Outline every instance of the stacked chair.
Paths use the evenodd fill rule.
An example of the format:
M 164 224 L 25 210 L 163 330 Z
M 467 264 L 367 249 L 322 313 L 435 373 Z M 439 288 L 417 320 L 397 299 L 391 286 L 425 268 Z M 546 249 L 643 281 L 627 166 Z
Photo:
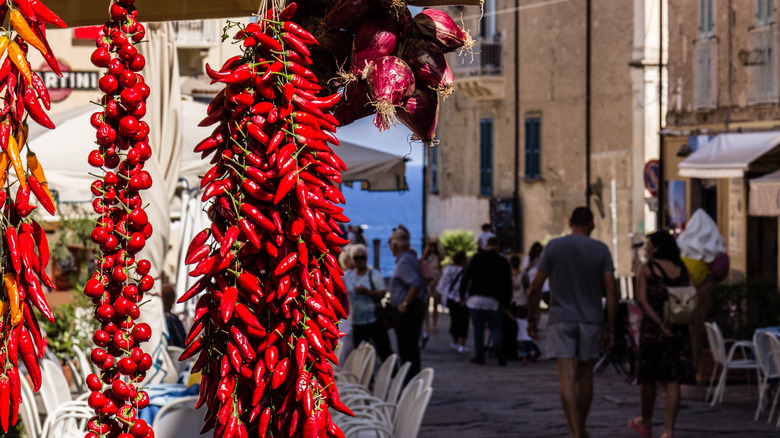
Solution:
M 375 376 L 373 374 L 375 353 L 369 344 L 362 344 L 348 356 L 339 372 L 339 392 L 342 401 L 355 413 L 355 418 L 333 412 L 333 420 L 342 430 L 347 438 L 383 437 L 396 438 L 416 438 L 426 409 L 431 397 L 434 372 L 433 368 L 426 368 L 404 385 L 411 363 L 404 363 L 393 377 L 392 373 L 398 362 L 398 356 L 390 355 L 381 365 Z

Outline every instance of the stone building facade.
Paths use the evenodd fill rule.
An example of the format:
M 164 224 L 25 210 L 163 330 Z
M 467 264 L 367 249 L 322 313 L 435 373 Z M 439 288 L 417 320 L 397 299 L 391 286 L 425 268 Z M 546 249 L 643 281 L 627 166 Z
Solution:
M 468 54 L 450 58 L 458 90 L 443 103 L 438 131 L 440 143 L 426 154 L 426 228 L 430 236 L 452 228 L 478 229 L 482 223 L 502 218 L 491 205 L 510 206 L 517 190 L 517 209 L 515 250 L 526 251 L 532 242 L 566 232 L 570 210 L 589 201 L 597 221 L 593 236 L 607 243 L 614 252 L 620 274 L 629 275 L 631 267 L 630 233 L 654 230 L 656 219 L 644 200 L 651 195 L 644 189 L 643 170 L 646 162 L 658 156 L 659 103 L 658 99 L 659 15 L 658 2 L 639 0 L 622 2 L 620 8 L 607 1 L 582 1 L 486 0 L 484 15 L 478 28 L 479 11 L 469 7 L 447 9 L 456 19 L 461 16 L 477 42 L 473 62 Z M 588 33 L 590 33 L 590 62 L 588 67 Z M 590 164 L 590 191 L 588 187 L 588 160 Z M 586 122 L 590 105 L 590 131 Z M 499 226 L 509 222 L 504 215 Z M 586 24 L 590 6 L 590 27 Z

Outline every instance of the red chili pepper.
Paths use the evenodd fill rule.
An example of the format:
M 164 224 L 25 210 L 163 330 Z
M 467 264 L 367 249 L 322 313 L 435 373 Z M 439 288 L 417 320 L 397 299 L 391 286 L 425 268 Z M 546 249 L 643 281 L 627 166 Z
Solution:
M 272 376 L 271 381 L 271 385 L 272 389 L 278 389 L 287 379 L 289 371 L 290 359 L 288 358 L 283 358 L 275 367 Z
M 311 56 L 311 52 L 303 41 L 294 34 L 290 32 L 283 32 L 281 35 L 282 41 L 293 50 L 298 53 L 304 57 L 308 57 Z
M 27 88 L 24 93 L 24 103 L 28 113 L 33 120 L 42 126 L 54 130 L 55 126 L 38 101 L 35 91 L 31 88 Z
M 229 287 L 225 289 L 221 302 L 220 306 L 222 321 L 227 324 L 229 322 L 233 312 L 238 295 L 237 289 L 233 287 Z
M 259 437 L 264 438 L 266 437 L 269 425 L 271 420 L 271 416 L 272 416 L 270 407 L 266 407 L 260 416 L 258 435 Z
M 295 184 L 298 179 L 298 174 L 295 172 L 289 172 L 281 181 L 274 196 L 273 201 L 274 204 L 278 204 L 284 196 L 286 196 L 295 185 Z
M 309 326 L 304 330 L 304 334 L 311 348 L 318 354 L 323 355 L 327 354 L 321 335 L 318 329 Z
M 239 230 L 237 226 L 230 226 L 226 232 L 222 241 L 220 249 L 220 253 L 224 258 L 231 249 L 233 245 L 236 241 L 239 235 Z
M 34 345 L 27 328 L 22 328 L 19 336 L 18 345 L 19 353 L 33 383 L 33 388 L 36 393 L 39 390 L 42 382 L 40 369 L 35 352 Z
M 308 354 L 308 343 L 304 337 L 300 337 L 296 342 L 295 347 L 295 356 L 297 368 L 299 370 L 304 370 L 305 368 L 306 358 Z
M 56 211 L 51 199 L 46 191 L 39 181 L 31 174 L 27 176 L 27 182 L 29 183 L 30 189 L 39 201 L 46 211 L 50 213 L 53 217 L 55 215 Z
M 274 271 L 274 276 L 280 276 L 291 269 L 297 264 L 298 258 L 298 254 L 294 252 L 286 256 L 277 266 Z
M 258 43 L 262 47 L 271 51 L 272 52 L 282 52 L 282 47 L 280 42 L 272 37 L 258 30 L 254 30 L 248 32 Z
M 66 23 L 59 17 L 42 3 L 37 0 L 29 0 L 30 4 L 34 10 L 36 16 L 46 22 L 59 27 L 63 28 L 67 27 Z
M 250 204 L 246 203 L 242 203 L 240 207 L 240 212 L 246 216 L 253 222 L 261 227 L 267 231 L 275 231 L 275 227 L 273 223 L 267 218 L 255 207 Z
M 49 92 L 42 80 L 40 76 L 36 73 L 32 71 L 31 78 L 31 84 L 40 99 L 41 102 L 46 109 L 49 110 L 51 109 L 51 101 Z
M 0 379 L 0 424 L 4 432 L 8 433 L 9 420 L 11 412 L 10 410 L 11 398 L 11 393 L 10 382 L 7 376 L 2 376 Z
M 20 252 L 18 236 L 15 227 L 11 226 L 6 228 L 6 239 L 12 263 L 13 268 L 16 273 L 21 272 L 22 267 L 21 264 L 21 252 Z
M 309 32 L 300 26 L 293 22 L 289 21 L 285 21 L 282 27 L 284 31 L 292 33 L 300 39 L 311 45 L 318 45 L 316 38 Z
M 195 354 L 199 352 L 203 347 L 203 342 L 202 338 L 198 338 L 191 344 L 185 347 L 184 351 L 180 354 L 179 361 L 183 361 L 191 357 Z
M 219 82 L 230 84 L 239 84 L 247 81 L 251 78 L 252 74 L 248 64 L 242 64 L 232 69 L 224 71 L 215 71 L 206 63 L 206 71 L 208 76 L 212 79 L 212 83 Z

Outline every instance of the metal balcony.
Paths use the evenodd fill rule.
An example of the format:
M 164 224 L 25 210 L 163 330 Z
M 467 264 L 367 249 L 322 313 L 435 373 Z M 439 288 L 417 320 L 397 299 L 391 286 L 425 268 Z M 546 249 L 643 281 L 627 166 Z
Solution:
M 212 19 L 208 20 L 199 20 L 173 21 L 174 35 L 174 40 L 179 47 L 211 47 L 216 45 L 221 41 L 222 31 L 219 24 L 219 20 Z
M 504 92 L 504 75 L 502 59 L 502 43 L 500 35 L 493 37 L 479 37 L 475 39 L 475 43 L 472 49 L 472 53 L 466 53 L 459 55 L 454 55 L 449 64 L 456 79 L 456 87 L 473 98 L 478 100 L 503 98 Z

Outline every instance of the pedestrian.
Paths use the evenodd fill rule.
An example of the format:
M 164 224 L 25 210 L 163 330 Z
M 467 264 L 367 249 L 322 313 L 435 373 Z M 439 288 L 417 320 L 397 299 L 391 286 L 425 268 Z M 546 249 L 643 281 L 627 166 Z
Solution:
M 394 328 L 397 340 L 397 349 L 402 363 L 410 361 L 411 365 L 406 379 L 407 382 L 421 370 L 421 364 L 419 342 L 422 326 L 426 294 L 421 265 L 415 253 L 410 246 L 410 234 L 404 226 L 399 225 L 393 232 L 389 240 L 390 249 L 396 258 L 396 266 L 390 281 L 390 302 L 394 312 Z
M 428 299 L 424 303 L 424 328 L 421 346 L 424 348 L 429 339 L 429 333 L 436 333 L 438 330 L 437 326 L 438 320 L 438 307 L 441 301 L 441 296 L 437 289 L 438 283 L 442 275 L 441 264 L 442 258 L 442 252 L 438 241 L 435 237 L 428 240 L 423 252 L 421 259 L 422 271 L 425 282 Z
M 367 242 L 364 235 L 363 234 L 363 230 L 362 226 L 357 226 L 355 229 L 355 236 L 356 243 L 360 244 L 367 245 Z
M 527 255 L 523 261 L 522 269 L 523 275 L 521 278 L 521 283 L 527 294 L 527 292 L 530 286 L 530 282 L 534 277 L 537 271 L 537 267 L 536 265 L 542 253 L 544 246 L 538 241 L 532 244 Z M 550 289 L 548 280 L 542 285 L 542 299 L 545 303 L 549 303 L 549 297 Z
M 499 242 L 496 237 L 492 237 L 487 240 L 484 251 L 476 253 L 465 269 L 460 287 L 460 300 L 468 307 L 474 329 L 474 350 L 475 354 L 471 362 L 477 364 L 485 364 L 484 328 L 487 322 L 491 335 L 493 348 L 498 361 L 499 366 L 506 366 L 506 360 L 503 350 L 502 325 L 502 315 L 508 311 L 511 300 L 512 289 L 510 265 L 506 258 L 499 253 Z
M 161 297 L 163 304 L 167 330 L 168 331 L 167 336 L 168 345 L 184 348 L 185 346 L 186 331 L 181 321 L 178 316 L 172 313 L 172 309 L 176 301 L 176 293 L 174 287 L 169 284 L 164 284 L 161 290 Z
M 357 240 L 356 227 L 351 224 L 347 226 L 346 237 L 346 239 L 351 243 L 349 244 L 353 244 L 357 243 Z
M 539 355 L 539 348 L 528 335 L 527 330 L 527 291 L 523 284 L 523 280 L 526 276 L 521 267 L 522 260 L 519 254 L 514 254 L 509 257 L 512 276 L 512 284 L 513 290 L 511 307 L 513 316 L 515 316 L 515 326 L 511 333 L 504 333 L 508 336 L 515 335 L 510 339 L 516 343 L 515 348 L 516 354 L 522 361 L 522 365 L 527 365 L 529 359 L 534 363 Z
M 443 303 L 450 311 L 450 332 L 452 339 L 450 347 L 460 353 L 468 352 L 466 342 L 469 324 L 469 314 L 467 309 L 460 301 L 460 286 L 464 268 L 467 262 L 467 256 L 465 252 L 459 251 L 453 255 L 451 264 L 447 265 L 444 269 L 441 278 L 438 283 L 437 289 L 442 298 Z
M 495 233 L 493 231 L 492 225 L 489 223 L 484 223 L 481 228 L 482 232 L 477 236 L 478 248 L 480 250 L 486 249 L 488 238 L 495 237 Z
M 367 246 L 360 244 L 350 246 L 350 255 L 354 268 L 346 272 L 344 276 L 344 281 L 351 304 L 350 320 L 352 327 L 353 344 L 357 346 L 364 341 L 371 343 L 376 349 L 378 356 L 383 360 L 392 354 L 387 330 L 380 325 L 376 315 L 376 307 L 385 296 L 387 292 L 381 273 L 367 264 L 368 254 Z
M 538 270 L 531 283 L 528 295 L 528 333 L 534 339 L 538 339 L 539 307 L 543 283 L 549 276 L 551 291 L 549 319 L 547 330 L 547 355 L 557 359 L 557 367 L 561 400 L 572 438 L 588 437 L 586 422 L 593 395 L 593 370 L 595 361 L 600 355 L 600 346 L 606 350 L 612 348 L 617 300 L 613 263 L 607 245 L 589 237 L 594 228 L 593 215 L 587 207 L 577 207 L 573 212 L 569 221 L 572 234 L 551 240 L 544 249 L 537 265 Z M 603 331 L 604 317 L 601 299 L 606 295 L 607 328 Z
M 654 404 L 656 399 L 657 385 L 663 384 L 665 388 L 665 417 L 663 438 L 672 438 L 680 404 L 680 384 L 695 384 L 695 374 L 688 325 L 677 325 L 669 326 L 663 323 L 663 308 L 668 299 L 667 286 L 694 286 L 693 278 L 688 272 L 680 256 L 680 251 L 674 239 L 668 232 L 659 231 L 649 235 L 646 241 L 645 249 L 648 261 L 640 268 L 637 278 L 636 290 L 637 302 L 643 311 L 643 316 L 640 327 L 640 336 L 637 378 L 640 388 L 640 399 L 641 415 L 629 421 L 629 427 L 641 436 L 650 438 Z

